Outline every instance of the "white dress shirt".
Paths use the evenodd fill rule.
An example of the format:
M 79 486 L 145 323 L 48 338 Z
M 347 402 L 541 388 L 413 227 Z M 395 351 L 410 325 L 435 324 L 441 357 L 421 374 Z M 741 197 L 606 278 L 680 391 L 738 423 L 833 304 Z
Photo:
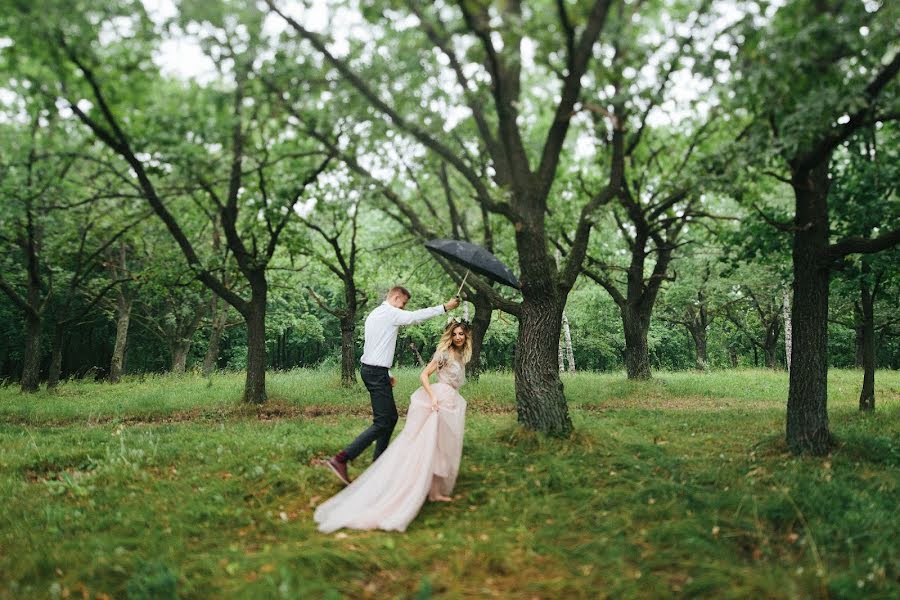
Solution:
M 444 313 L 444 306 L 440 305 L 413 311 L 402 310 L 385 302 L 370 313 L 365 321 L 365 342 L 361 362 L 371 366 L 391 367 L 393 363 L 395 350 L 399 327 L 409 325 L 417 324 Z

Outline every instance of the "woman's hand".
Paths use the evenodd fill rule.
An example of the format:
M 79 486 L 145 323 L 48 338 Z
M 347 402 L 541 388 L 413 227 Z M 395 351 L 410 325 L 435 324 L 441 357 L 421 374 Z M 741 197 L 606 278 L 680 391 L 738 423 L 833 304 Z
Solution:
M 439 406 L 437 398 L 434 394 L 430 394 L 431 404 L 431 409 L 434 413 L 439 411 Z

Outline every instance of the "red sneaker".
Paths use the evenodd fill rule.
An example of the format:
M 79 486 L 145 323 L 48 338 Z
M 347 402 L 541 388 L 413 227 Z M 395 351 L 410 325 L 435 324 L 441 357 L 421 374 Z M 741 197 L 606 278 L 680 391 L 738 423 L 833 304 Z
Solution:
M 345 484 L 350 484 L 351 480 L 349 477 L 347 470 L 347 466 L 345 462 L 338 461 L 334 456 L 322 462 L 322 464 L 328 468 Z

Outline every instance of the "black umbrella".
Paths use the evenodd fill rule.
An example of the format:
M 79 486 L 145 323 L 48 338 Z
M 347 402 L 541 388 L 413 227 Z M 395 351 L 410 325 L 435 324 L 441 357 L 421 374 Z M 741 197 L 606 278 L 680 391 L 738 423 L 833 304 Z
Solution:
M 509 268 L 486 249 L 478 245 L 465 241 L 445 239 L 436 239 L 425 242 L 425 247 L 433 252 L 461 265 L 472 271 L 499 283 L 518 289 L 520 284 L 515 276 Z

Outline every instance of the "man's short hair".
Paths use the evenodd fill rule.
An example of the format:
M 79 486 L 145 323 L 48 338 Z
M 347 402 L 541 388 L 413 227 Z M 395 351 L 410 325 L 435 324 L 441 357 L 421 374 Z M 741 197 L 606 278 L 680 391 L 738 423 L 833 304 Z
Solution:
M 400 294 L 404 295 L 407 299 L 411 299 L 411 294 L 405 287 L 399 286 L 394 286 L 389 290 L 387 294 L 388 299 L 396 294 Z

